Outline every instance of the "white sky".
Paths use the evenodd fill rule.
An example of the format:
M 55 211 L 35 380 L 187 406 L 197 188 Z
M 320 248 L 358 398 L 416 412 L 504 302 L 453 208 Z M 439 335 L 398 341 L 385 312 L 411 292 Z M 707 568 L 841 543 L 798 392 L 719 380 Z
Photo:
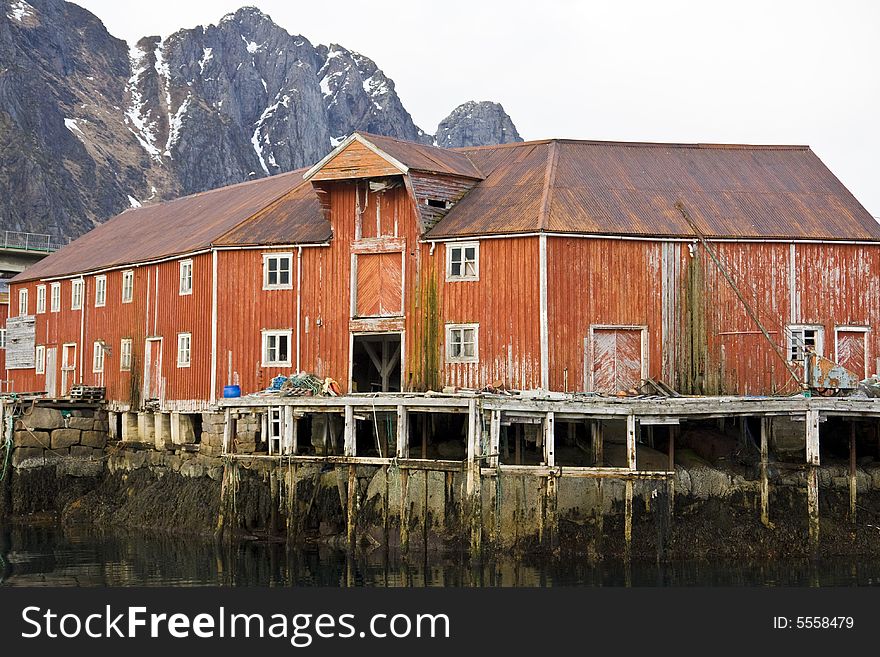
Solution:
M 166 36 L 180 28 L 217 22 L 221 16 L 246 4 L 256 5 L 289 32 L 306 36 L 312 43 L 337 43 L 371 57 L 396 84 L 397 93 L 417 124 L 430 133 L 456 105 L 470 99 L 501 102 L 526 140 L 553 137 L 622 140 L 809 144 L 875 216 L 880 216 L 877 156 L 880 152 L 880 56 L 880 2 L 869 0 L 739 0 L 731 2 L 668 0 L 542 1 L 410 0 L 307 2 L 300 0 L 152 0 L 143 3 L 112 0 L 77 0 L 103 20 L 111 34 L 130 41 L 152 33 Z

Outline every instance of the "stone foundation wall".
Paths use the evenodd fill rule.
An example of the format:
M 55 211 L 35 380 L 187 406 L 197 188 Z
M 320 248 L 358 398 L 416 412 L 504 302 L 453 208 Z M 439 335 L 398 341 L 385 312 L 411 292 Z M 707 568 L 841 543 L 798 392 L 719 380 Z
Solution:
M 101 472 L 108 439 L 108 425 L 106 413 L 100 409 L 90 410 L 86 409 L 64 410 L 35 406 L 14 421 L 12 464 L 14 468 L 38 467 L 54 462 L 74 476 L 92 476 Z

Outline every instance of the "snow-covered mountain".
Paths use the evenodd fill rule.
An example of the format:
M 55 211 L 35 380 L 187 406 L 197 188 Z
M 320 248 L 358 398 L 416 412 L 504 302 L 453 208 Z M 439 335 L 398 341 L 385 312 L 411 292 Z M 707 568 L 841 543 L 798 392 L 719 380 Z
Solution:
M 369 58 L 338 45 L 314 46 L 304 36 L 290 34 L 258 9 L 246 7 L 222 18 L 217 24 L 178 31 L 167 38 L 143 37 L 132 47 L 110 35 L 97 17 L 76 5 L 62 0 L 0 0 L 0 228 L 77 235 L 129 206 L 151 202 L 294 169 L 315 162 L 354 129 L 434 144 L 435 137 L 417 127 L 397 96 L 393 82 Z M 520 141 L 515 127 L 499 104 L 466 102 L 441 123 L 437 142 L 447 147 Z

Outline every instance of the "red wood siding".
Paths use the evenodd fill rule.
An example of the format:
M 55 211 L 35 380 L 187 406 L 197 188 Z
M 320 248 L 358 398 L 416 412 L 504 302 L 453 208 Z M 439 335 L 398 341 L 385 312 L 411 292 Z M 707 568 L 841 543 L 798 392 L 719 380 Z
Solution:
M 357 280 L 356 313 L 358 317 L 397 316 L 402 314 L 402 261 L 400 253 L 380 253 L 378 254 L 358 254 L 356 262 L 357 266 Z

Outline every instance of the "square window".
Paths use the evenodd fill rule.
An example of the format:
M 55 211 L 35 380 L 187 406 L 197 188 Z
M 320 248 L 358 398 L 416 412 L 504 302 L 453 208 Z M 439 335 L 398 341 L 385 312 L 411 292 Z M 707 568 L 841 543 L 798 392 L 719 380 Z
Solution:
M 263 331 L 263 367 L 276 366 L 291 366 L 291 353 L 290 351 L 292 330 L 286 330 L 282 331 Z
M 191 333 L 178 333 L 177 350 L 177 368 L 189 367 L 191 362 Z
M 263 270 L 264 274 L 263 283 L 263 289 L 292 289 L 292 283 L 291 269 L 292 265 L 292 254 L 286 253 L 278 254 L 264 254 L 263 259 Z
M 106 305 L 106 276 L 102 275 L 95 278 L 95 307 L 102 307 Z
M 50 308 L 51 312 L 55 313 L 60 311 L 61 301 L 61 283 L 51 283 L 50 302 Z
M 193 265 L 192 260 L 185 260 L 180 262 L 180 271 L 179 294 L 182 295 L 187 295 L 192 294 L 193 284 Z
M 789 360 L 795 362 L 803 362 L 807 351 L 812 351 L 820 355 L 823 355 L 823 329 L 821 326 L 799 325 L 791 325 L 787 327 L 788 341 L 788 347 L 787 351 Z
M 478 324 L 463 324 L 459 325 L 447 325 L 446 332 L 446 348 L 447 362 L 462 363 L 478 362 Z
M 471 243 L 447 244 L 447 281 L 466 280 L 479 280 L 479 242 L 473 242 Z

